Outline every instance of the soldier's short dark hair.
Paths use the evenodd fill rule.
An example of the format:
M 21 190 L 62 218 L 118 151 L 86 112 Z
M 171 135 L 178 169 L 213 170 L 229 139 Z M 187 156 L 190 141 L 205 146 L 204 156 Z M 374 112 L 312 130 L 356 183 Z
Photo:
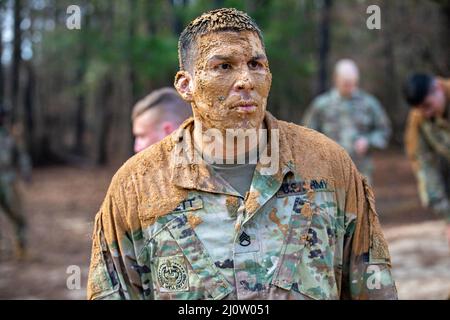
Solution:
M 189 104 L 185 102 L 175 89 L 170 87 L 166 87 L 155 90 L 145 97 L 136 103 L 134 107 L 133 107 L 131 119 L 133 121 L 138 117 L 147 111 L 154 108 L 160 108 L 159 113 L 169 114 L 176 118 L 180 118 L 180 120 L 184 120 L 191 115 L 191 108 Z
M 191 69 L 195 51 L 195 46 L 198 37 L 212 32 L 225 31 L 233 31 L 237 32 L 246 31 L 252 31 L 256 33 L 260 39 L 263 46 L 264 46 L 262 33 L 256 23 L 245 13 L 232 8 L 223 8 L 210 11 L 203 14 L 192 21 L 182 32 L 179 39 L 178 50 L 180 70 L 187 70 Z
M 433 82 L 433 76 L 427 74 L 421 73 L 417 73 L 408 77 L 404 85 L 404 95 L 407 102 L 410 106 L 415 107 L 423 103 L 430 91 L 431 86 Z

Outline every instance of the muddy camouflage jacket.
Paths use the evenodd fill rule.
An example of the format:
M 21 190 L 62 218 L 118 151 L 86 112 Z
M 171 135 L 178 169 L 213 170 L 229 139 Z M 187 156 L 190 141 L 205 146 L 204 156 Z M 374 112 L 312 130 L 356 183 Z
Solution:
M 391 274 L 390 258 L 386 242 L 382 234 L 375 209 L 372 191 L 356 169 L 345 151 L 326 137 L 312 130 L 277 120 L 267 112 L 265 120 L 268 129 L 278 129 L 280 140 L 279 171 L 272 175 L 265 175 L 264 167 L 258 162 L 249 192 L 243 198 L 225 181 L 210 172 L 206 164 L 175 165 L 173 159 L 176 147 L 184 138 L 192 153 L 191 131 L 193 127 L 193 119 L 187 120 L 178 131 L 130 159 L 114 176 L 103 204 L 95 219 L 92 253 L 88 284 L 88 299 L 397 299 L 396 289 Z M 180 134 L 184 127 L 189 134 Z
M 420 110 L 412 110 L 408 117 L 407 126 L 405 134 L 405 145 L 408 156 L 412 164 L 415 175 L 418 181 L 419 194 L 423 205 L 432 208 L 436 213 L 441 214 L 450 224 L 450 80 L 444 80 L 440 80 L 444 87 L 446 92 L 447 102 L 446 112 L 443 117 L 436 118 L 431 120 L 423 118 Z
M 369 154 L 365 156 L 358 156 L 354 148 L 354 144 L 357 139 L 363 137 L 367 139 L 370 148 L 384 148 L 387 146 L 391 132 L 391 123 L 385 112 L 377 99 L 362 90 L 357 90 L 350 99 L 342 98 L 335 88 L 315 98 L 310 107 L 306 112 L 303 121 L 304 125 L 325 134 L 325 135 L 338 143 L 349 153 L 359 170 L 364 174 L 370 177 L 373 170 L 373 166 Z

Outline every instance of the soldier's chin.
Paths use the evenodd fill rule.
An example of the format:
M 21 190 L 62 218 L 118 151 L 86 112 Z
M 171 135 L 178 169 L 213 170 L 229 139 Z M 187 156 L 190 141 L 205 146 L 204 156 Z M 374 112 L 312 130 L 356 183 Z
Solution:
M 261 122 L 260 118 L 255 115 L 257 114 L 252 114 L 252 116 L 246 113 L 245 118 L 241 118 L 237 119 L 235 123 L 233 123 L 232 127 L 228 128 L 231 130 L 251 130 L 260 128 Z

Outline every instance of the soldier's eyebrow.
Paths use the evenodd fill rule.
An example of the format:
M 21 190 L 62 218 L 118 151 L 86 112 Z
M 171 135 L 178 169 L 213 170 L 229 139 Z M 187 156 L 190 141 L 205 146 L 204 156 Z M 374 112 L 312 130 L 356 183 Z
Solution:
M 235 60 L 235 56 L 231 55 L 213 55 L 213 56 L 209 58 L 209 61 L 217 60 L 222 61 L 228 61 Z M 267 60 L 267 58 L 265 54 L 258 54 L 254 56 L 249 60 Z
M 222 60 L 226 61 L 233 60 L 234 57 L 230 55 L 216 55 L 212 56 L 209 60 L 211 61 L 212 60 Z
M 251 61 L 252 60 L 267 60 L 267 58 L 265 54 L 257 54 L 256 56 L 252 57 Z

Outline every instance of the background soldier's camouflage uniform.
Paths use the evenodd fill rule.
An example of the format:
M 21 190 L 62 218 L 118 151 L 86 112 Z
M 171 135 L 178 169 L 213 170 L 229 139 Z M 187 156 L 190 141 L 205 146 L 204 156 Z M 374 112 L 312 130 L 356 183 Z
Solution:
M 355 141 L 361 137 L 365 137 L 369 143 L 369 148 L 384 148 L 387 146 L 391 132 L 391 126 L 390 121 L 384 111 L 377 99 L 361 90 L 355 91 L 351 98 L 343 98 L 335 88 L 315 98 L 310 107 L 306 112 L 303 121 L 305 126 L 321 132 L 341 145 L 349 153 L 360 172 L 367 177 L 370 182 L 372 176 L 373 166 L 369 152 L 366 156 L 358 156 L 355 151 L 354 146 Z
M 132 158 L 115 175 L 95 222 L 88 290 L 88 299 L 395 299 L 398 295 L 391 275 L 389 253 L 379 225 L 371 189 L 355 168 L 347 153 L 329 139 L 311 130 L 277 120 L 267 113 L 265 121 L 268 129 L 278 129 L 280 136 L 280 169 L 275 175 L 264 175 L 261 164 L 257 165 L 250 189 L 244 198 L 219 176 L 212 174 L 210 167 L 203 163 L 197 164 L 175 165 L 174 156 L 182 143 L 188 144 L 187 155 L 193 152 L 191 132 L 193 119 L 186 121 L 177 132 Z
M 446 112 L 442 118 L 430 119 L 425 119 L 421 114 L 421 110 L 412 110 L 409 115 L 405 137 L 405 143 L 408 156 L 412 163 L 414 172 L 418 181 L 419 193 L 422 204 L 427 207 L 431 207 L 434 211 L 443 216 L 450 222 L 450 80 L 440 80 L 446 91 L 447 103 Z
M 0 123 L 0 211 L 5 213 L 14 225 L 17 242 L 17 255 L 22 258 L 26 244 L 26 224 L 18 189 L 16 173 L 18 169 L 24 177 L 29 178 L 31 175 L 31 163 L 29 158 L 23 147 L 13 136 L 6 127 Z

